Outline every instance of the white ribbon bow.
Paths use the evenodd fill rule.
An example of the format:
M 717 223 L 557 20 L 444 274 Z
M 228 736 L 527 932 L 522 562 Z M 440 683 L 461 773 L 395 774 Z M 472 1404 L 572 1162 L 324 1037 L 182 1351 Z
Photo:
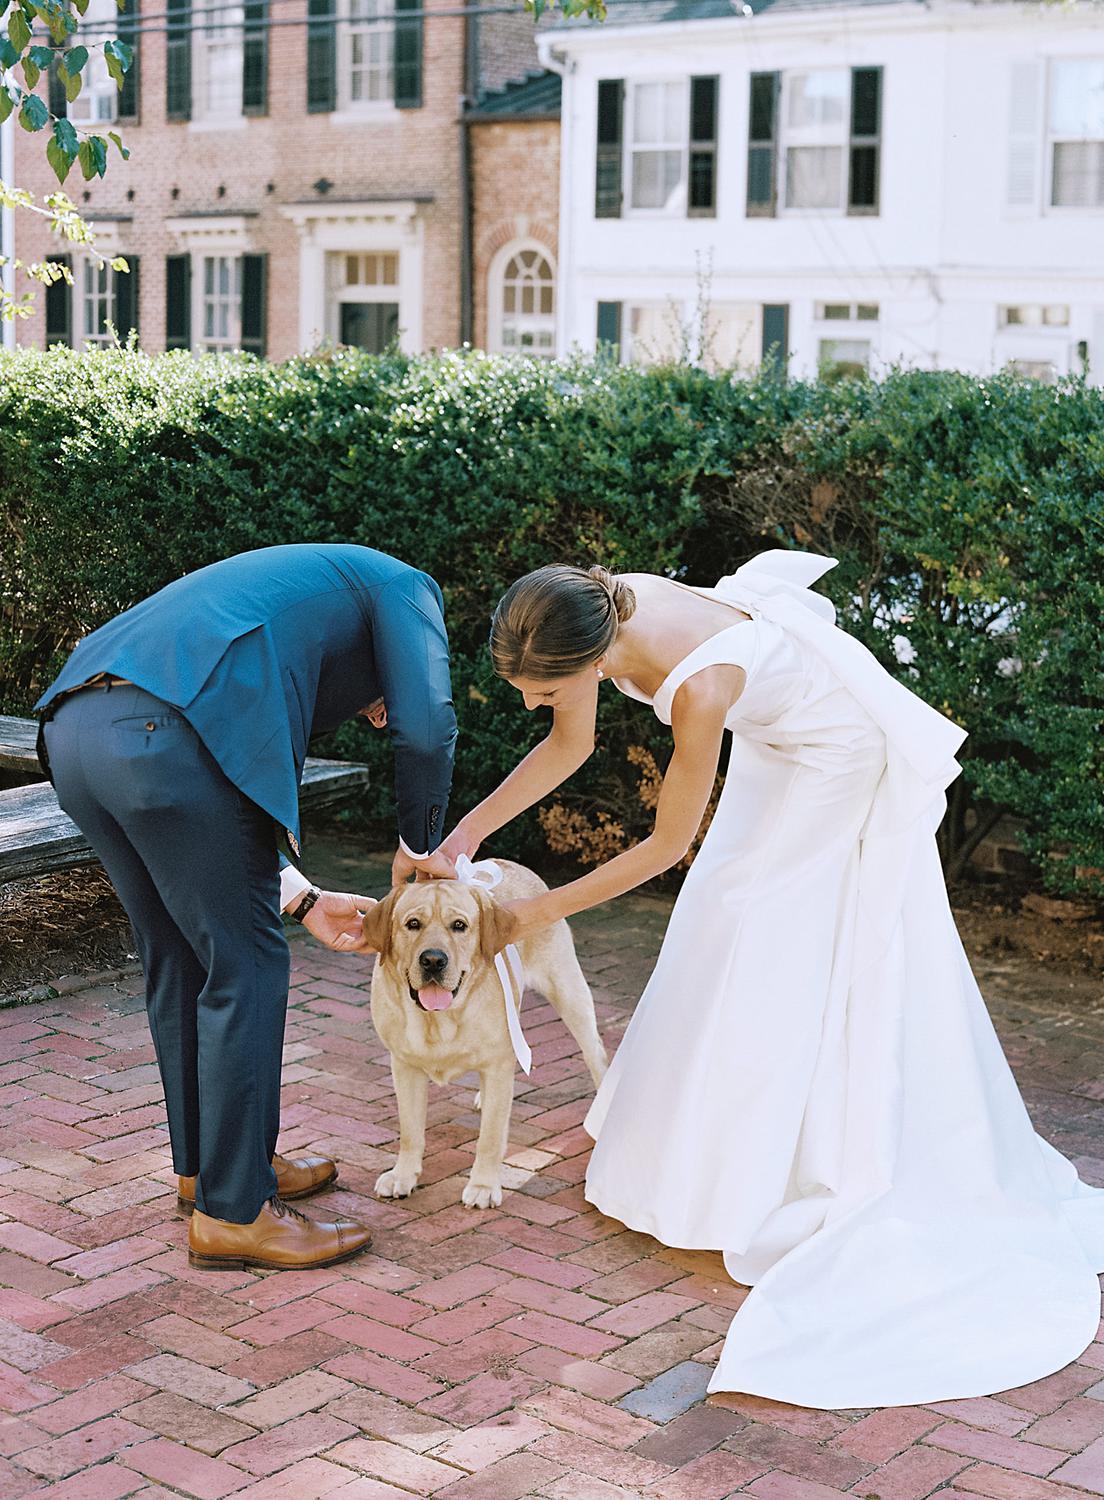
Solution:
M 494 963 L 503 993 L 508 1029 L 515 1057 L 523 1072 L 528 1075 L 532 1064 L 532 1053 L 521 1028 L 520 1010 L 524 987 L 524 972 L 516 945 L 508 944 L 503 952 L 495 955 Z M 501 867 L 491 859 L 472 861 L 468 855 L 461 853 L 456 860 L 456 878 L 462 884 L 493 890 L 505 878 Z

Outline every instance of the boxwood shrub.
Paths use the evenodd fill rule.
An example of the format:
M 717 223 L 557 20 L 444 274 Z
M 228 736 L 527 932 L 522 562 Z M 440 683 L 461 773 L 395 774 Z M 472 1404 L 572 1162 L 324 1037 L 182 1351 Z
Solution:
M 0 354 L 0 710 L 23 714 L 79 636 L 182 573 L 243 549 L 290 541 L 352 540 L 403 556 L 435 575 L 446 595 L 461 740 L 451 809 L 454 817 L 488 791 L 547 728 L 490 670 L 485 638 L 494 601 L 516 576 L 548 560 L 601 561 L 614 570 L 653 570 L 707 585 L 764 546 L 806 546 L 841 559 L 823 583 L 842 619 L 895 674 L 971 731 L 940 839 L 952 874 L 1003 811 L 1026 821 L 1025 845 L 1052 890 L 1104 895 L 1104 394 L 1078 381 L 1046 386 L 1006 374 L 984 379 L 950 372 L 897 372 L 880 382 L 799 383 L 778 378 L 738 379 L 680 364 L 644 370 L 598 361 L 506 361 L 473 352 L 371 356 L 347 350 L 270 365 L 245 356 L 145 355 L 134 349 L 78 354 L 61 349 Z M 533 857 L 551 840 L 582 853 L 643 836 L 651 822 L 649 766 L 666 764 L 668 734 L 643 707 L 605 691 L 598 752 L 546 810 L 545 828 L 531 815 L 496 840 L 497 850 Z M 315 748 L 369 761 L 376 774 L 356 817 L 384 819 L 392 801 L 386 739 L 357 723 Z

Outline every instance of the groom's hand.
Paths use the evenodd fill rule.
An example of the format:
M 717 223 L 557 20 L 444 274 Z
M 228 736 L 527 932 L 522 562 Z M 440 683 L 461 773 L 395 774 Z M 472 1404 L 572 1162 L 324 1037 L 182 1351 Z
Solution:
M 364 938 L 362 919 L 364 913 L 375 904 L 373 898 L 351 894 L 324 891 L 303 920 L 303 924 L 319 942 L 333 951 L 344 953 L 373 951 Z
M 456 879 L 456 872 L 454 862 L 448 858 L 442 845 L 438 850 L 422 859 L 415 861 L 400 847 L 393 860 L 392 869 L 392 885 L 405 884 L 413 873 L 419 880 L 442 879 Z

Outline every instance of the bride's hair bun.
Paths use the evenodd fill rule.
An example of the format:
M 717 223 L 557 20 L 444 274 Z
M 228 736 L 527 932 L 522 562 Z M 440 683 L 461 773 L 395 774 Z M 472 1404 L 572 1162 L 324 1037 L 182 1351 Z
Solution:
M 608 569 L 600 565 L 593 565 L 586 570 L 589 576 L 597 581 L 610 595 L 615 613 L 619 624 L 623 624 L 634 614 L 636 607 L 636 596 L 631 587 L 613 576 Z

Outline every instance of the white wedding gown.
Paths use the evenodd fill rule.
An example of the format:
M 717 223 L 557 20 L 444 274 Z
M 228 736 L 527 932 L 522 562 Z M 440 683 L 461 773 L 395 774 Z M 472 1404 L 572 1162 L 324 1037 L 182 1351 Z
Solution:
M 665 724 L 678 685 L 712 663 L 744 666 L 747 684 L 728 716 L 733 752 L 718 809 L 676 902 L 659 958 L 584 1125 L 595 1139 L 585 1196 L 604 1213 L 673 1247 L 721 1250 L 731 1278 L 753 1288 L 733 1319 L 709 1391 L 741 1391 L 813 1408 L 878 1407 L 985 1395 L 1040 1379 L 1078 1357 L 1094 1337 L 1101 1312 L 1097 1272 L 1104 1269 L 1104 1192 L 1081 1183 L 1072 1164 L 1035 1132 L 962 948 L 949 906 L 935 839 L 964 732 L 895 680 L 862 644 L 835 626 L 831 602 L 806 588 L 835 562 L 809 553 L 765 552 L 705 593 L 748 612 L 681 661 L 650 701 Z

